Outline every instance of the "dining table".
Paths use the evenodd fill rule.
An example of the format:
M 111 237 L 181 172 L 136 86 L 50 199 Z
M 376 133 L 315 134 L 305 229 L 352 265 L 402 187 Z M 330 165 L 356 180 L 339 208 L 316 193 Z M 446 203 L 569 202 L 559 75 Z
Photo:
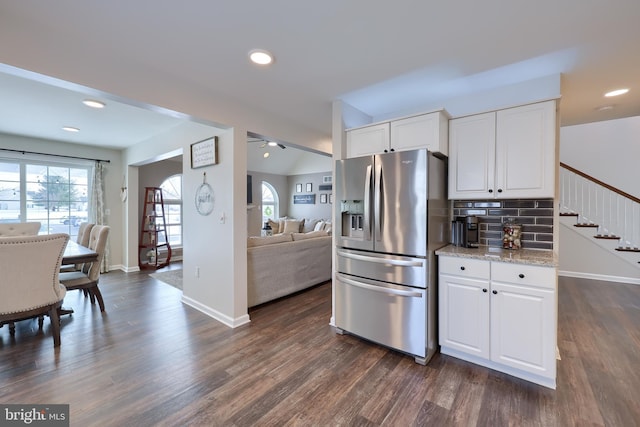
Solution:
M 81 245 L 74 241 L 70 240 L 67 245 L 63 254 L 62 265 L 78 264 L 82 264 L 82 263 L 95 261 L 98 257 L 98 253 L 93 250 Z

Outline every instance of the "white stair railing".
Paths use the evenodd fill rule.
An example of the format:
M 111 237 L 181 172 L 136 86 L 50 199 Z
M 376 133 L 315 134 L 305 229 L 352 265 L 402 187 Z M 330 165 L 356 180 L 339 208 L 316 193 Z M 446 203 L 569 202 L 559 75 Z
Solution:
M 619 236 L 619 248 L 636 250 L 640 248 L 640 202 L 637 198 L 616 189 L 576 170 L 565 164 L 561 164 L 560 173 L 560 208 L 562 213 L 575 213 L 579 215 L 578 219 L 579 223 L 599 225 L 598 234 L 606 236 Z

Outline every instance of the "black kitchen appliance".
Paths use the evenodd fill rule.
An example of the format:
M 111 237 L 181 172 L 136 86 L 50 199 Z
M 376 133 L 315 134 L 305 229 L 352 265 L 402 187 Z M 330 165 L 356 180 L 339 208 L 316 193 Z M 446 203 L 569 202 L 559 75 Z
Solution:
M 478 218 L 475 216 L 458 216 L 452 223 L 451 233 L 452 239 L 451 243 L 457 246 L 472 248 L 477 248 L 479 245 L 479 241 Z

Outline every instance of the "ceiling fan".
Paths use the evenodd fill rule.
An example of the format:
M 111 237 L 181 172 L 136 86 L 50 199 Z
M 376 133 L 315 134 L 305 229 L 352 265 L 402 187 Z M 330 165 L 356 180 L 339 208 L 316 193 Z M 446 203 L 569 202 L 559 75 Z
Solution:
M 287 147 L 286 146 L 280 143 L 278 143 L 274 141 L 269 141 L 264 139 L 258 138 L 249 138 L 247 142 L 252 143 L 262 142 L 262 143 L 259 148 L 264 148 L 268 146 L 271 147 L 275 147 L 277 146 L 281 148 L 281 149 L 285 149 Z
M 286 147 L 285 145 L 272 141 L 264 141 L 260 148 L 264 148 L 266 146 L 274 147 L 277 146 L 281 148 L 281 149 L 285 149 Z

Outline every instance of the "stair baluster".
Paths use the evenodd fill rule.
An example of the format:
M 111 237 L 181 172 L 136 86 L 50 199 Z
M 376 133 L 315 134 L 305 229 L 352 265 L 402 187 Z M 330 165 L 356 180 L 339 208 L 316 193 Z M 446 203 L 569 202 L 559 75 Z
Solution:
M 640 199 L 613 187 L 561 162 L 560 175 L 560 204 L 561 216 L 577 216 L 576 227 L 588 227 L 599 228 L 595 237 L 601 239 L 619 240 L 617 251 L 640 252 Z

